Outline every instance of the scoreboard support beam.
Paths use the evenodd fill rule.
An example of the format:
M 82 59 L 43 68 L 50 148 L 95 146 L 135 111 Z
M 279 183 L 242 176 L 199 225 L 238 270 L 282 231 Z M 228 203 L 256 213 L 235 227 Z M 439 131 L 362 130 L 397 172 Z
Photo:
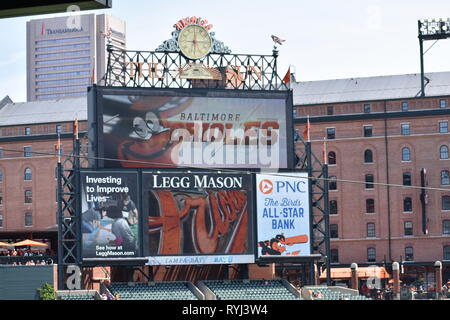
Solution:
M 311 236 L 311 250 L 312 254 L 320 254 L 322 258 L 320 262 L 325 266 L 327 278 L 327 285 L 331 287 L 331 262 L 330 257 L 331 253 L 330 242 L 329 217 L 329 199 L 328 195 L 329 187 L 328 166 L 316 156 L 312 150 L 311 142 L 305 142 L 297 133 L 296 137 L 297 145 L 298 168 L 307 170 L 310 182 L 311 210 L 311 220 L 310 224 L 311 228 L 310 232 Z M 309 275 L 309 282 L 314 283 L 315 276 L 314 271 L 314 262 L 308 264 L 310 272 Z

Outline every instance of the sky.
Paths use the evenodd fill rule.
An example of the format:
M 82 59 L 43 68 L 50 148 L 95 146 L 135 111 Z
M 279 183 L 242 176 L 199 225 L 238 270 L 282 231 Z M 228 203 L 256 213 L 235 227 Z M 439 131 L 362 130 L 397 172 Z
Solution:
M 420 63 L 417 21 L 423 18 L 450 18 L 450 1 L 446 0 L 300 0 L 248 0 L 170 0 L 113 0 L 113 9 L 86 11 L 80 13 L 110 14 L 127 22 L 127 47 L 131 50 L 154 50 L 171 36 L 174 24 L 183 17 L 194 16 L 205 18 L 212 24 L 216 39 L 224 42 L 235 54 L 271 54 L 273 45 L 270 35 L 275 35 L 287 41 L 279 47 L 278 72 L 283 76 L 292 64 L 297 81 L 310 81 L 416 73 L 420 73 Z M 26 20 L 67 15 L 62 13 L 50 15 L 0 19 L 0 99 L 8 95 L 16 102 L 26 101 Z M 425 56 L 425 72 L 450 71 L 450 39 L 437 42 Z M 425 44 L 425 50 L 434 43 L 428 40 Z

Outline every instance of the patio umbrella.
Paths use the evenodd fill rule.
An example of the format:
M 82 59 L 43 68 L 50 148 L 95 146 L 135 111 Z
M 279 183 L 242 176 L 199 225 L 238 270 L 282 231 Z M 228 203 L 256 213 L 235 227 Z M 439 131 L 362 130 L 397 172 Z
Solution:
M 29 240 L 26 240 L 18 242 L 14 244 L 11 244 L 16 247 L 28 246 L 41 247 L 46 247 L 49 245 L 40 242 Z
M 394 280 L 392 279 L 387 282 L 390 284 L 394 283 Z M 403 283 L 403 281 L 401 280 L 398 281 L 401 283 Z
M 7 243 L 1 242 L 0 243 L 0 247 L 5 247 L 12 246 L 12 245 Z

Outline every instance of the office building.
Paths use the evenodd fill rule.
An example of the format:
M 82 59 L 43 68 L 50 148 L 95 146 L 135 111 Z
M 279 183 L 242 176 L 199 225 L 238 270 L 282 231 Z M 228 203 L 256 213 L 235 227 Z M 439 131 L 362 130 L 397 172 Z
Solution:
M 106 46 L 109 42 L 115 49 L 126 49 L 126 23 L 108 15 L 86 14 L 27 21 L 27 101 L 45 100 L 85 96 L 87 92 L 86 88 L 93 83 L 98 83 L 106 73 L 107 55 Z

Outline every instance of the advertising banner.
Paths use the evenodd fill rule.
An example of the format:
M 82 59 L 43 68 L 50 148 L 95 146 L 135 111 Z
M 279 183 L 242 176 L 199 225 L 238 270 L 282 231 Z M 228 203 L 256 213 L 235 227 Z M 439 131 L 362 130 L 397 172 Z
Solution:
M 168 172 L 143 172 L 143 212 L 148 218 L 148 245 L 149 265 L 168 265 L 254 263 L 254 252 L 251 183 L 251 175 L 247 174 L 194 172 L 190 173 L 172 171 Z
M 270 257 L 302 256 L 310 255 L 311 251 L 310 244 L 310 211 L 308 174 L 305 172 L 290 172 L 286 173 L 266 175 L 260 174 L 256 175 L 257 226 L 258 258 L 271 256 Z
M 183 167 L 206 168 L 289 168 L 288 158 L 292 151 L 288 144 L 288 138 L 293 134 L 287 132 L 287 95 L 265 96 L 241 93 L 237 96 L 231 93 L 211 96 L 194 96 L 180 93 L 172 94 L 155 92 L 159 95 L 130 95 L 108 94 L 100 95 L 98 99 L 99 125 L 99 135 L 103 135 L 98 143 L 100 150 L 100 156 L 106 158 L 103 168 L 133 167 L 138 168 L 172 168 Z
M 131 258 L 140 256 L 139 234 L 140 234 L 138 191 L 138 176 L 137 172 L 105 172 L 81 171 L 82 193 L 82 258 L 103 258 L 107 259 L 116 258 Z

